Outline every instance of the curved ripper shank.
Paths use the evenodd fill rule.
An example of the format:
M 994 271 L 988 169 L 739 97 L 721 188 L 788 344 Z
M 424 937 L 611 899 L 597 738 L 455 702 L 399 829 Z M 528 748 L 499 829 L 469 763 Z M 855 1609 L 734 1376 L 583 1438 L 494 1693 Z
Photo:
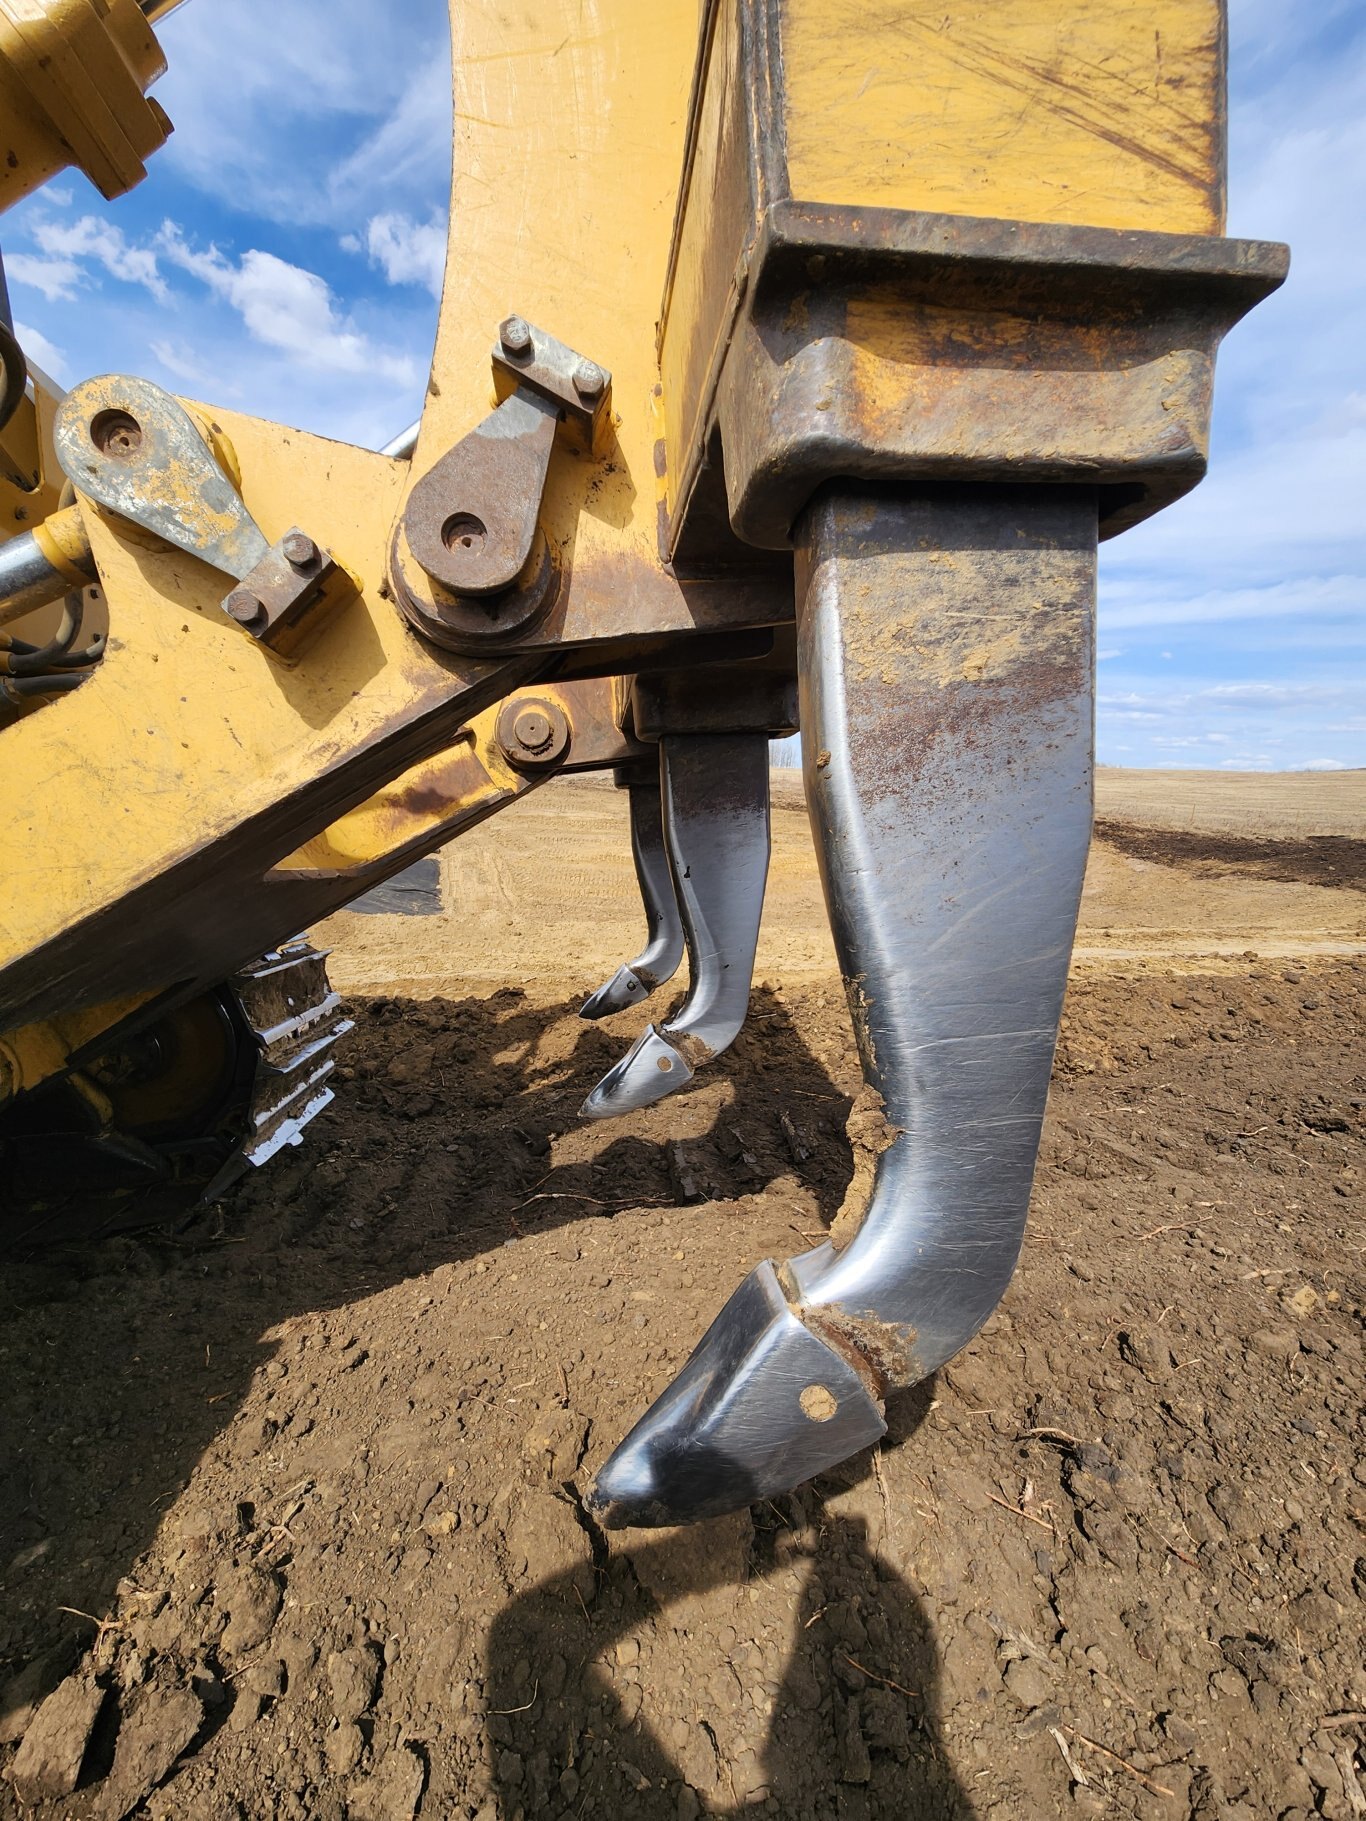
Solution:
M 684 935 L 664 838 L 659 767 L 654 767 L 648 774 L 627 777 L 632 854 L 646 918 L 647 945 L 589 997 L 578 1014 L 585 1019 L 600 1019 L 639 1003 L 672 978 L 681 963 L 684 950 Z
M 879 1093 L 895 1137 L 880 1158 L 868 1205 L 853 1237 L 777 1265 L 765 1260 L 731 1297 L 679 1375 L 605 1464 L 588 1499 L 605 1526 L 676 1524 L 719 1514 L 792 1487 L 880 1437 L 885 1395 L 928 1376 L 976 1335 L 1007 1287 L 1021 1246 L 1091 828 L 1096 494 L 1086 488 L 830 489 L 809 508 L 798 528 L 797 580 L 805 785 L 827 901 L 866 1081 Z
M 612 1117 L 653 1103 L 687 1085 L 697 1069 L 734 1042 L 747 1013 L 770 852 L 769 741 L 765 733 L 667 735 L 660 741 L 664 832 L 689 956 L 691 986 L 676 1016 L 660 1027 L 649 1025 L 630 1051 L 593 1089 L 580 1111 L 584 1118 Z

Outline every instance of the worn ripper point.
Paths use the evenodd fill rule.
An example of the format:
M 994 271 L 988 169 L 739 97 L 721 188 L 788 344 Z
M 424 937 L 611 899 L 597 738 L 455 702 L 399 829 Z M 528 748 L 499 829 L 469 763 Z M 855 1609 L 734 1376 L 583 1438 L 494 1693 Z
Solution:
M 579 1015 L 588 1020 L 603 1018 L 641 1002 L 676 973 L 684 953 L 684 935 L 664 838 L 659 769 L 657 765 L 646 775 L 627 782 L 632 853 L 646 919 L 647 945 L 586 1000 Z
M 868 1205 L 853 1237 L 782 1263 L 762 1262 L 736 1290 L 681 1371 L 605 1464 L 587 1502 L 607 1527 L 687 1523 L 775 1495 L 834 1465 L 884 1433 L 881 1398 L 932 1373 L 977 1334 L 1009 1284 L 1022 1240 L 1090 834 L 1096 495 L 1086 488 L 830 489 L 798 526 L 797 583 L 805 784 L 831 922 L 864 1072 L 897 1135 L 879 1159 Z
M 690 989 L 676 1015 L 658 1028 L 651 1024 L 629 1053 L 597 1084 L 583 1105 L 581 1116 L 592 1119 L 610 1117 L 650 1105 L 688 1084 L 697 1069 L 730 1046 L 741 1029 L 747 1012 L 770 850 L 768 739 L 764 733 L 667 735 L 661 742 L 663 832 L 690 962 Z M 588 1010 L 623 981 L 621 972 L 584 1006 Z

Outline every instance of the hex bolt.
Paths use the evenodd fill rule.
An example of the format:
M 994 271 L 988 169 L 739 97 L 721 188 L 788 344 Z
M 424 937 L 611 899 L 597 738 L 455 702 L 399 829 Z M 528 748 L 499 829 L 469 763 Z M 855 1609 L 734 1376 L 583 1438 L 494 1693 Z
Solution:
M 245 628 L 250 629 L 257 626 L 266 618 L 267 612 L 265 605 L 248 589 L 240 588 L 232 591 L 224 602 L 224 609 L 229 616 Z
M 518 744 L 530 753 L 542 753 L 550 744 L 553 731 L 549 717 L 541 709 L 527 708 L 518 713 L 514 723 L 514 735 Z
M 306 568 L 317 560 L 319 553 L 314 540 L 301 530 L 293 530 L 284 537 L 281 548 L 285 557 L 292 566 L 298 568 Z
M 504 320 L 500 325 L 499 331 L 501 344 L 506 351 L 513 354 L 525 354 L 531 347 L 531 331 L 525 320 L 519 316 L 513 315 Z
M 574 371 L 573 379 L 576 390 L 586 398 L 596 398 L 601 392 L 607 380 L 603 369 L 595 362 L 585 359 L 579 361 Z

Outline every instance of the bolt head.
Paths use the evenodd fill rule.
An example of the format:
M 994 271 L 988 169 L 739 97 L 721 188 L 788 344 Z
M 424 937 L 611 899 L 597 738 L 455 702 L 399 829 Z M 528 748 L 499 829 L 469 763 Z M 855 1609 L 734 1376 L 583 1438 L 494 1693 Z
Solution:
M 531 346 L 531 332 L 529 326 L 522 317 L 514 315 L 501 322 L 499 331 L 501 344 L 508 353 L 517 354 L 527 353 Z
M 576 390 L 586 398 L 595 398 L 601 393 L 606 382 L 606 376 L 602 368 L 595 362 L 586 359 L 580 361 L 576 366 L 573 377 Z
M 497 740 L 502 753 L 514 767 L 532 772 L 555 766 L 567 753 L 573 733 L 564 711 L 550 701 L 538 699 L 505 701 L 497 721 Z
M 317 560 L 319 552 L 314 540 L 302 531 L 296 530 L 287 533 L 282 542 L 282 552 L 291 565 L 298 568 L 305 568 Z
M 224 609 L 233 620 L 244 627 L 251 628 L 263 622 L 267 617 L 265 605 L 247 589 L 236 589 L 230 593 L 224 603 Z
M 553 731 L 549 718 L 542 710 L 527 708 L 518 714 L 514 723 L 514 735 L 520 746 L 532 753 L 544 751 L 550 743 Z

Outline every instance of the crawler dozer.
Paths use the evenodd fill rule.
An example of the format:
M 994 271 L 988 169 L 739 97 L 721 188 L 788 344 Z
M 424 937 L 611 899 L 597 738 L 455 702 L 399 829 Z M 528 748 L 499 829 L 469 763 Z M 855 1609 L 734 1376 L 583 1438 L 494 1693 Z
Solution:
M 454 189 L 444 293 L 421 423 L 387 452 L 343 445 L 114 373 L 59 390 L 32 372 L 6 321 L 0 464 L 0 749 L 9 813 L 0 915 L 0 1089 L 9 1166 L 78 1147 L 107 1166 L 225 1184 L 234 1168 L 262 1163 L 330 1098 L 331 1047 L 344 1024 L 320 954 L 295 933 L 564 772 L 610 769 L 627 794 L 648 939 L 583 1006 L 586 1018 L 641 1006 L 641 1036 L 587 1098 L 584 1117 L 604 1120 L 683 1090 L 733 1042 L 745 1016 L 767 866 L 769 740 L 800 729 L 805 790 L 855 1037 L 887 1136 L 853 1237 L 749 1269 L 682 1370 L 606 1463 L 590 1499 L 606 1525 L 682 1523 L 792 1488 L 883 1434 L 885 1402 L 968 1344 L 1006 1289 L 1022 1240 L 1091 827 L 1096 546 L 1179 498 L 1205 471 L 1215 351 L 1223 333 L 1285 276 L 1283 247 L 1224 238 L 1224 16 L 1206 0 L 727 0 L 453 1 Z M 162 67 L 155 0 L 0 0 L 1 194 L 7 203 L 74 163 L 111 198 L 135 183 L 169 126 L 147 89 Z M 643 1006 L 686 956 L 690 979 L 678 1010 L 649 1024 Z

